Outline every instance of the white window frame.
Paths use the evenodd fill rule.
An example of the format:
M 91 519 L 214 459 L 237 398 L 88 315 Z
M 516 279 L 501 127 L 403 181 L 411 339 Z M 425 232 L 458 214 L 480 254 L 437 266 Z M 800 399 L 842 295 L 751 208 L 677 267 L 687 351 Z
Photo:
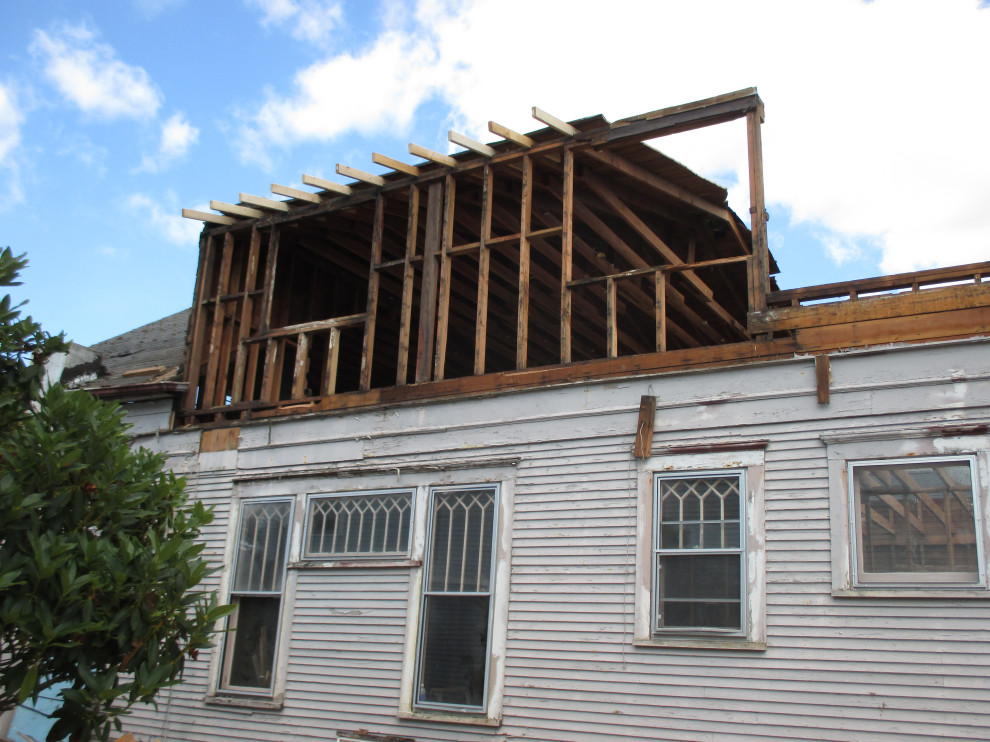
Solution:
M 764 503 L 765 458 L 763 445 L 743 445 L 736 449 L 718 445 L 716 450 L 680 453 L 674 448 L 668 454 L 661 451 L 641 461 L 639 467 L 639 499 L 637 509 L 637 548 L 636 589 L 634 603 L 634 644 L 639 647 L 671 647 L 749 650 L 760 651 L 766 649 L 766 601 Z M 656 487 L 657 475 L 694 477 L 723 475 L 728 473 L 739 475 L 740 481 L 742 551 L 741 555 L 742 585 L 741 626 L 739 631 L 724 629 L 656 629 L 657 586 L 654 567 L 657 526 L 656 513 L 657 498 Z
M 827 447 L 829 473 L 832 580 L 832 595 L 836 597 L 975 598 L 990 598 L 990 584 L 986 560 L 987 526 L 990 521 L 988 489 L 990 485 L 990 435 L 947 435 L 943 437 L 925 432 L 903 431 L 861 432 L 851 431 L 820 436 Z M 938 580 L 936 575 L 899 576 L 893 580 L 861 579 L 858 573 L 858 548 L 853 469 L 857 465 L 906 463 L 912 461 L 946 461 L 966 459 L 970 462 L 974 491 L 974 517 L 977 541 L 978 573 L 976 581 Z
M 306 495 L 305 504 L 305 526 L 302 541 L 302 559 L 324 561 L 343 560 L 352 561 L 409 559 L 417 513 L 417 488 L 413 487 L 361 490 L 350 490 L 337 492 L 313 493 Z M 315 500 L 329 500 L 350 498 L 407 495 L 410 500 L 406 543 L 402 550 L 381 552 L 354 551 L 337 553 L 310 553 L 310 544 L 312 529 L 312 510 Z

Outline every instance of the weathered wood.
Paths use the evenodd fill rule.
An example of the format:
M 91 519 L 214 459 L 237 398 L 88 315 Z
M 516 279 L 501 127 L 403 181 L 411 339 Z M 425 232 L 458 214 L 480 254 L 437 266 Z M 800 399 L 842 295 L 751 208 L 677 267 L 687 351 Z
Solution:
M 752 290 L 749 297 L 750 311 L 760 312 L 766 309 L 769 290 L 769 254 L 767 236 L 767 217 L 765 205 L 761 135 L 762 105 L 746 113 L 749 171 L 751 226 L 753 249 L 753 259 L 750 264 Z
M 634 443 L 634 457 L 642 459 L 651 456 L 656 410 L 656 396 L 643 395 L 641 399 Z
M 481 225 L 480 230 L 478 266 L 478 286 L 476 308 L 474 362 L 474 374 L 485 374 L 485 361 L 487 342 L 490 254 L 486 244 L 491 234 L 493 186 L 493 179 L 491 167 L 485 164 L 483 175 Z
M 306 333 L 299 333 L 297 337 L 296 349 L 291 396 L 292 399 L 300 399 L 305 397 L 306 379 L 309 362 L 310 335 Z
M 662 352 L 667 350 L 667 326 L 666 299 L 667 277 L 662 273 L 658 272 L 654 274 L 655 290 L 655 327 L 656 337 L 655 350 Z
M 615 279 L 609 276 L 606 280 L 606 357 L 610 358 L 614 358 L 618 355 L 617 348 L 618 320 L 616 312 L 616 294 L 617 288 Z
M 396 382 L 399 386 L 407 383 L 415 270 L 413 261 L 416 257 L 416 243 L 418 231 L 419 205 L 419 188 L 415 185 L 410 185 L 405 250 L 403 266 L 402 292 L 400 310 Z
M 385 202 L 385 196 L 379 195 L 376 202 L 372 242 L 370 251 L 371 255 L 369 269 L 367 305 L 364 336 L 362 348 L 359 388 L 363 391 L 370 389 L 371 381 L 377 314 L 378 310 L 378 296 L 380 280 L 380 274 L 376 267 L 381 261 L 384 224 Z
M 220 297 L 228 292 L 228 288 L 234 249 L 234 236 L 231 232 L 225 235 L 218 282 L 217 296 L 213 303 L 214 308 L 213 323 L 207 353 L 208 360 L 205 387 L 201 396 L 202 406 L 212 406 L 216 404 L 214 396 L 217 385 L 217 377 L 219 369 L 220 352 L 224 322 L 226 313 L 222 303 Z
M 440 253 L 441 258 L 436 329 L 436 346 L 433 378 L 440 381 L 444 378 L 446 359 L 446 353 L 450 308 L 450 296 L 451 258 L 447 255 L 453 239 L 456 181 L 453 176 L 448 175 L 445 179 L 445 196 L 443 218 L 443 229 Z
M 236 346 L 235 370 L 232 384 L 231 395 L 232 402 L 238 402 L 242 400 L 247 357 L 247 348 L 244 341 L 251 333 L 251 323 L 254 312 L 254 302 L 253 293 L 257 279 L 257 271 L 260 254 L 261 235 L 259 230 L 254 226 L 251 234 L 247 267 L 246 272 Z
M 328 352 L 326 366 L 323 381 L 323 393 L 326 395 L 332 395 L 336 393 L 336 386 L 339 364 L 340 334 L 341 331 L 339 327 L 334 327 L 330 333 L 328 343 Z
M 574 174 L 574 153 L 569 149 L 565 149 L 563 163 L 562 211 L 561 220 L 562 225 L 561 248 L 560 325 L 560 363 L 570 363 L 572 354 L 571 340 L 572 318 L 572 292 L 568 284 L 572 280 L 573 240 Z
M 202 352 L 206 329 L 206 298 L 214 269 L 215 238 L 201 233 L 200 242 L 200 257 L 193 305 L 191 313 L 188 345 L 186 350 L 185 377 L 189 384 L 183 407 L 186 412 L 196 408 L 197 396 L 200 390 L 199 383 L 201 376 Z
M 441 248 L 444 195 L 445 191 L 443 183 L 438 182 L 430 184 L 427 199 L 427 217 L 423 255 L 423 271 L 420 294 L 420 313 L 418 329 L 415 382 L 430 381 L 434 347 L 437 313 L 437 287 L 438 275 L 437 254 Z
M 533 177 L 532 157 L 526 156 L 523 160 L 521 188 L 519 248 L 518 271 L 519 269 L 517 316 L 516 351 L 516 369 L 524 369 L 528 365 L 530 288 L 530 241 L 529 232 L 531 224 Z M 489 122 L 490 127 L 495 122 Z
M 236 450 L 238 446 L 240 427 L 227 427 L 225 428 L 215 428 L 202 431 L 200 440 L 199 449 L 200 453 L 217 452 L 228 450 Z
M 815 355 L 815 368 L 817 399 L 818 405 L 825 405 L 829 404 L 830 394 L 831 372 L 829 355 Z
M 280 327 L 266 332 L 260 332 L 250 337 L 247 342 L 257 342 L 266 340 L 270 338 L 282 338 L 292 336 L 302 332 L 311 333 L 330 329 L 357 326 L 366 322 L 368 316 L 364 313 L 355 314 Z
M 749 261 L 749 256 L 739 256 L 730 258 L 724 258 L 688 263 L 680 265 L 663 265 L 651 266 L 600 276 L 591 276 L 572 280 L 569 284 L 573 287 L 612 280 L 621 280 L 659 272 L 664 273 L 675 273 L 703 268 L 732 264 Z

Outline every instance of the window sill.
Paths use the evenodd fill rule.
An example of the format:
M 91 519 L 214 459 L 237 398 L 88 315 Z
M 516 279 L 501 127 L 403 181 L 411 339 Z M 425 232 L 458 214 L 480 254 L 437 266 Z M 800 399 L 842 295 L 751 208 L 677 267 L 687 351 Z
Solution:
M 907 586 L 903 587 L 867 587 L 851 589 L 832 589 L 831 596 L 837 598 L 867 598 L 902 599 L 990 599 L 990 590 L 983 588 L 923 588 Z
M 369 559 L 359 560 L 309 560 L 289 563 L 287 568 L 291 570 L 298 570 L 302 571 L 309 570 L 369 568 L 414 568 L 422 566 L 422 559 Z
M 766 641 L 750 641 L 741 637 L 729 638 L 697 638 L 680 636 L 682 637 L 653 637 L 634 641 L 634 646 L 647 649 L 666 648 L 727 650 L 740 651 L 765 651 L 767 647 Z
M 437 710 L 418 710 L 413 712 L 400 711 L 395 714 L 397 719 L 409 721 L 425 721 L 489 727 L 501 727 L 501 717 L 491 718 L 481 714 L 450 713 Z
M 284 702 L 284 696 L 280 695 L 273 698 L 258 697 L 235 695 L 218 695 L 210 694 L 203 698 L 204 703 L 210 705 L 247 708 L 256 710 L 279 711 L 283 708 Z

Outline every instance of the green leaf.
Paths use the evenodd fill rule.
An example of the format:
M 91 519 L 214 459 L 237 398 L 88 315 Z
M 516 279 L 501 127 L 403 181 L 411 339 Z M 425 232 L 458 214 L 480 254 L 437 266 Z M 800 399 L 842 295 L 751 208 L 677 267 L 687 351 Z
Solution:
M 28 670 L 21 684 L 18 695 L 18 703 L 23 704 L 27 699 L 33 695 L 38 684 L 39 670 L 39 666 L 34 663 Z

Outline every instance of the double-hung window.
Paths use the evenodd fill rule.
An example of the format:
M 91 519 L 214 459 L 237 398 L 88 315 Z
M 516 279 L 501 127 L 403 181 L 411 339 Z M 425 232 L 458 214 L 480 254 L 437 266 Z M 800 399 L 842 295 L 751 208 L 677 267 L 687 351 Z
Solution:
M 222 688 L 229 691 L 263 694 L 272 692 L 282 609 L 286 567 L 292 519 L 293 500 L 289 498 L 242 502 L 229 600 L 237 607 L 229 620 L 224 649 Z
M 429 500 L 429 532 L 425 557 L 423 601 L 421 610 L 418 658 L 413 706 L 476 713 L 485 712 L 488 695 L 496 534 L 499 489 L 497 485 L 431 488 Z

